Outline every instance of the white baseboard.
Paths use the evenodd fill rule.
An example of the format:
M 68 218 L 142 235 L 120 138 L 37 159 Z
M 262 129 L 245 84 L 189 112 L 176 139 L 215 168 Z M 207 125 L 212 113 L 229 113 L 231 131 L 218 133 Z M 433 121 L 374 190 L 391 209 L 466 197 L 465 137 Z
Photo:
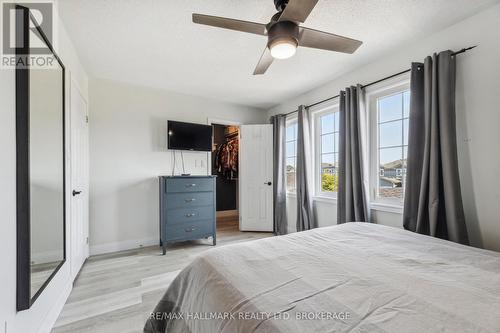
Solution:
M 216 214 L 217 217 L 238 217 L 239 215 L 239 211 L 237 210 L 229 210 L 225 211 L 217 211 Z
M 135 249 L 142 247 L 150 246 L 159 245 L 159 235 L 158 237 L 135 240 L 129 240 L 117 242 L 109 243 L 94 245 L 90 246 L 90 255 L 96 255 L 109 253 Z
M 55 303 L 51 308 L 51 309 L 44 319 L 39 328 L 38 333 L 50 333 L 56 322 L 72 290 L 73 285 L 73 281 L 69 281 L 64 288 L 60 296 Z

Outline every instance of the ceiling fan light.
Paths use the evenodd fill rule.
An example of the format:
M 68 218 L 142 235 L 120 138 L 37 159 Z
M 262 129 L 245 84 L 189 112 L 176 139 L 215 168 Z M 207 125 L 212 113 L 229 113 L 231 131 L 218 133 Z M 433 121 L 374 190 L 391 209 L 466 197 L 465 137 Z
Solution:
M 287 59 L 295 55 L 298 45 L 296 41 L 294 39 L 290 38 L 291 39 L 281 39 L 274 42 L 269 46 L 272 57 L 276 59 Z

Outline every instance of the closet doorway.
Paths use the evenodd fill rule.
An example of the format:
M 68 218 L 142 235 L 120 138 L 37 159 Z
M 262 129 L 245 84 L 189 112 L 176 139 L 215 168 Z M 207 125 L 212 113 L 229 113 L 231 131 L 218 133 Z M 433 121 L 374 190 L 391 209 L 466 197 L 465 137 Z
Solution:
M 212 170 L 211 174 L 217 176 L 216 183 L 216 199 L 217 221 L 219 226 L 226 225 L 236 226 L 239 225 L 239 188 L 238 183 L 239 161 L 239 148 L 240 150 L 239 138 L 240 132 L 239 125 L 226 122 L 212 121 L 213 134 L 212 157 Z

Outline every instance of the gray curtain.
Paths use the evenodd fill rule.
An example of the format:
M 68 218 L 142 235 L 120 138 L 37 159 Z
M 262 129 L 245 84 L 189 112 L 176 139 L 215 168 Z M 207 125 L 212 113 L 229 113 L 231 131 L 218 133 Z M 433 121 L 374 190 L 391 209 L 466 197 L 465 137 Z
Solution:
M 337 198 L 337 223 L 354 222 L 368 222 L 367 202 L 364 184 L 362 135 L 361 113 L 363 93 L 362 88 L 359 84 L 357 87 L 350 87 L 340 93 L 339 142 L 339 159 L 338 163 L 339 175 L 339 184 Z
M 411 77 L 411 97 L 407 177 L 403 217 L 405 229 L 424 234 L 464 244 L 469 243 L 465 222 L 461 193 L 458 166 L 456 135 L 455 97 L 455 76 L 456 70 L 455 59 L 450 50 L 426 58 L 424 64 L 418 63 L 412 64 Z
M 286 115 L 277 115 L 270 118 L 273 125 L 274 141 L 274 183 L 273 187 L 274 203 L 274 234 L 281 235 L 287 234 L 286 194 Z
M 311 186 L 310 182 L 312 169 L 311 170 L 312 156 L 311 118 L 309 110 L 304 106 L 300 106 L 298 112 L 297 154 L 296 178 L 297 196 L 297 231 L 303 231 L 318 227 L 317 226 L 314 219 L 311 194 Z

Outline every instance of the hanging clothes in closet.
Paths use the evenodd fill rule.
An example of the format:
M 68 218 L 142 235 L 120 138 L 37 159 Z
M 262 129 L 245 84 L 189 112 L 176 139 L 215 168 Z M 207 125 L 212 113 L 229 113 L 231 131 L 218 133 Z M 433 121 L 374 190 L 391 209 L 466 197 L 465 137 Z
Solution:
M 218 146 L 215 153 L 215 167 L 219 176 L 229 180 L 233 180 L 238 178 L 238 164 L 239 142 L 237 135 L 227 137 L 225 142 L 219 145 Z

